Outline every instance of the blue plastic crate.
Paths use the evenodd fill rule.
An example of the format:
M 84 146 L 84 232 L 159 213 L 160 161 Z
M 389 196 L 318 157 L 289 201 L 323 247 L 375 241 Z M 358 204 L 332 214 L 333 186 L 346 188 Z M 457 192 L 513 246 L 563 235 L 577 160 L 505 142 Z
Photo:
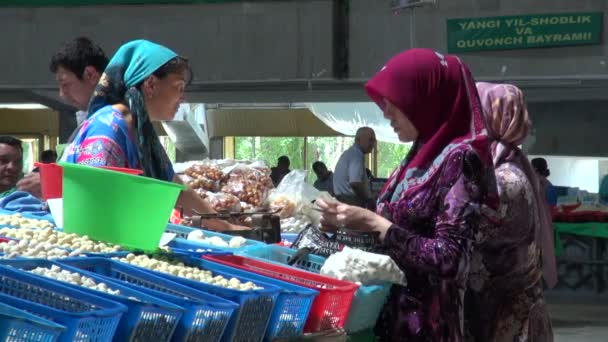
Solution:
M 71 258 L 60 260 L 60 264 L 73 266 L 87 273 L 100 275 L 105 278 L 120 282 L 128 286 L 183 307 L 186 311 L 179 322 L 172 340 L 176 342 L 195 341 L 201 341 L 216 342 L 220 340 L 231 317 L 238 308 L 237 304 L 229 301 L 178 283 L 173 282 L 124 263 L 100 258 Z
M 349 333 L 360 332 L 374 327 L 379 316 L 383 308 L 391 288 L 391 284 L 386 284 L 384 285 L 376 285 L 360 286 L 355 295 L 352 302 L 350 311 L 345 324 L 345 330 Z
M 111 341 L 122 315 L 127 309 L 124 305 L 79 290 L 64 286 L 60 283 L 52 281 L 6 266 L 0 266 L 0 302 L 22 309 L 67 327 L 61 335 L 58 341 L 65 342 L 92 342 Z
M 197 229 L 191 227 L 180 225 L 173 224 L 169 223 L 166 228 L 165 231 L 167 233 L 174 233 L 179 238 L 187 239 L 189 233 Z
M 187 240 L 188 234 L 192 231 L 196 229 L 194 228 L 178 225 L 168 224 L 165 231 L 169 233 L 173 233 L 176 234 L 178 239 L 184 239 L 191 243 L 196 244 L 197 248 L 206 249 L 204 248 L 219 249 L 234 252 L 245 248 L 249 246 L 256 245 L 265 245 L 264 242 L 248 239 L 246 239 L 246 244 L 243 246 L 238 248 L 222 247 L 217 246 L 196 241 L 189 241 Z M 227 243 L 236 236 L 205 230 L 202 230 L 204 235 L 207 237 L 218 237 L 224 239 Z
M 379 315 L 390 292 L 391 284 L 384 284 L 382 285 L 376 285 L 360 286 L 355 295 L 345 325 L 346 332 L 356 332 L 371 328 L 374 326 Z M 264 246 L 252 246 L 235 254 L 258 259 L 284 265 L 297 253 L 297 250 L 275 245 L 266 245 Z M 326 259 L 320 256 L 309 254 L 306 258 L 293 265 L 294 266 L 315 273 L 319 273 L 326 260 Z
M 225 253 L 231 254 L 232 252 L 213 247 L 202 247 L 201 244 L 180 238 L 178 238 L 171 241 L 167 246 L 173 251 L 179 253 L 184 253 L 190 255 L 198 255 L 203 254 L 212 253 L 227 254 Z
M 252 246 L 236 253 L 235 254 L 264 260 L 278 263 L 285 266 L 297 252 L 297 250 L 275 245 L 263 245 L 261 246 Z M 320 256 L 309 254 L 307 257 L 295 263 L 293 266 L 310 272 L 319 273 L 326 260 L 326 259 Z
M 52 342 L 56 341 L 61 333 L 65 331 L 65 327 L 11 306 L 0 303 L 0 341 L 31 342 Z
M 222 341 L 226 342 L 231 341 L 238 342 L 245 341 L 249 342 L 262 340 L 275 304 L 276 300 L 281 289 L 269 283 L 261 282 L 248 277 L 237 276 L 233 274 L 222 272 L 217 272 L 214 268 L 215 264 L 201 259 L 190 257 L 186 255 L 178 255 L 174 259 L 192 267 L 198 267 L 210 271 L 215 275 L 220 275 L 227 279 L 233 278 L 233 277 L 245 282 L 252 281 L 264 288 L 260 290 L 243 291 L 225 288 L 201 282 L 186 279 L 175 276 L 146 269 L 141 268 L 147 272 L 164 277 L 168 279 L 232 301 L 240 305 L 239 309 L 231 319 L 225 332 Z
M 28 271 L 32 270 L 38 267 L 49 268 L 55 265 L 67 271 L 74 272 L 88 276 L 98 283 L 106 283 L 110 289 L 121 291 L 121 295 L 114 295 L 62 282 L 65 286 L 74 288 L 121 303 L 128 308 L 127 313 L 123 314 L 116 331 L 116 335 L 128 341 L 132 341 L 153 338 L 157 341 L 169 341 L 184 311 L 181 307 L 110 280 L 106 279 L 94 274 L 85 274 L 81 269 L 45 260 L 30 259 L 28 260 L 0 260 L 0 264 Z
M 126 251 L 120 251 L 122 252 L 102 253 L 95 253 L 85 252 L 82 254 L 88 257 L 110 258 L 121 257 L 125 257 L 132 252 Z
M 281 240 L 291 243 L 295 242 L 296 239 L 298 235 L 297 233 L 281 233 Z
M 206 260 L 203 261 L 214 265 L 213 268 L 218 271 L 229 273 L 238 276 L 247 277 L 256 281 L 269 283 L 278 286 L 282 289 L 277 299 L 264 339 L 264 341 L 282 340 L 287 340 L 301 336 L 313 302 L 319 291 L 317 291 L 262 275 L 246 271 Z

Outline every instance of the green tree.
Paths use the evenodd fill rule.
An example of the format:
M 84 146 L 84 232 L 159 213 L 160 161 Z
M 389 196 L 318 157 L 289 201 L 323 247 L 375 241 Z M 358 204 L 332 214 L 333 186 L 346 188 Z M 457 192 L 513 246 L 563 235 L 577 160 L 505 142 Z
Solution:
M 270 167 L 275 166 L 279 157 L 285 155 L 289 157 L 291 162 L 291 169 L 304 169 L 304 138 L 300 137 L 235 137 L 236 151 L 234 158 L 248 160 L 262 160 Z
M 235 158 L 245 160 L 261 160 L 271 167 L 276 165 L 277 158 L 285 154 L 291 159 L 291 169 L 310 169 L 315 161 L 323 161 L 330 170 L 334 170 L 338 160 L 342 153 L 354 144 L 354 137 L 307 137 L 306 142 L 306 160 L 304 160 L 304 138 L 300 137 L 235 137 Z M 411 144 L 399 144 L 383 142 L 378 142 L 378 167 L 376 177 L 388 177 L 392 172 L 402 161 L 409 151 Z M 317 179 L 311 171 L 308 178 L 310 184 Z
M 392 172 L 396 169 L 405 158 L 411 147 L 411 144 L 399 144 L 383 142 L 378 142 L 377 165 L 377 174 L 374 176 L 381 178 L 385 178 L 389 177 Z

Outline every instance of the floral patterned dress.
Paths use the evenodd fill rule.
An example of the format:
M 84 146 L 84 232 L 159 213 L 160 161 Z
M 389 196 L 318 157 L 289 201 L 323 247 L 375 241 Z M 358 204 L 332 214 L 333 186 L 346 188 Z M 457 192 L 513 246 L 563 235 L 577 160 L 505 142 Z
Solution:
M 466 311 L 468 340 L 483 342 L 538 342 L 553 341 L 552 327 L 543 296 L 541 249 L 535 242 L 538 226 L 536 215 L 539 209 L 535 200 L 533 187 L 520 166 L 515 162 L 508 162 L 499 166 L 495 171 L 500 200 L 499 215 L 502 225 L 490 225 L 485 229 L 481 240 L 473 255 L 472 270 L 469 281 L 471 291 L 467 295 Z
M 93 166 L 108 166 L 139 169 L 140 165 L 135 136 L 125 120 L 121 112 L 108 105 L 100 109 L 84 122 L 74 140 L 65 151 L 65 161 L 72 163 L 83 164 Z M 161 158 L 164 162 L 167 175 L 166 181 L 172 181 L 174 174 L 172 165 L 163 149 Z

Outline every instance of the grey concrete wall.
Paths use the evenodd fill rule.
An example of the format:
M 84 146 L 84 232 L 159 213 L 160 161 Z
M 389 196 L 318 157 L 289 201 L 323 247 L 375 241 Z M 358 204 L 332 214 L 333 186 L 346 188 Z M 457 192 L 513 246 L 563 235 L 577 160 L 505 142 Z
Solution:
M 535 127 L 535 141 L 528 152 L 533 155 L 591 156 L 596 157 L 608 157 L 608 137 L 606 133 L 608 126 L 608 101 L 574 101 L 573 102 L 529 104 L 528 108 Z
M 0 7 L 0 39 L 2 43 L 0 88 L 55 86 L 48 68 L 49 58 L 62 42 L 80 35 L 89 36 L 101 45 L 111 55 L 120 44 L 132 39 L 145 38 L 164 43 L 192 60 L 196 81 L 217 81 L 308 78 L 324 70 L 328 78 L 332 73 L 331 34 L 331 1 L 325 0 L 298 1 L 160 6 L 133 6 L 14 8 Z
M 414 38 L 410 40 L 410 15 L 409 10 L 396 15 L 389 10 L 388 1 L 382 0 L 351 0 L 351 34 L 350 38 L 351 60 L 351 77 L 367 78 L 380 69 L 386 60 L 395 54 L 410 47 L 427 47 L 447 52 L 447 39 L 446 18 L 469 18 L 489 16 L 539 14 L 570 12 L 608 11 L 608 1 L 600 0 L 438 0 L 438 7 L 432 7 L 415 9 L 413 18 Z M 604 45 L 525 50 L 466 53 L 461 55 L 477 77 L 508 77 L 506 78 L 545 76 L 581 75 L 608 76 L 608 68 L 601 61 L 608 63 L 608 46 Z M 604 25 L 604 38 L 608 32 L 608 25 Z M 507 66 L 506 74 L 501 73 L 502 66 Z
M 410 13 L 393 14 L 389 10 L 389 0 L 350 0 L 350 81 L 325 80 L 332 76 L 332 2 L 328 0 L 273 1 L 202 5 L 50 8 L 0 8 L 0 40 L 3 44 L 0 56 L 0 101 L 31 101 L 32 96 L 26 97 L 19 90 L 37 90 L 43 97 L 56 95 L 56 87 L 48 68 L 49 57 L 63 41 L 81 35 L 91 36 L 110 54 L 123 42 L 138 38 L 148 38 L 168 45 L 192 60 L 196 77 L 191 100 L 207 102 L 249 102 L 366 101 L 361 85 L 394 54 L 412 46 L 446 50 L 446 18 L 563 12 L 608 11 L 608 0 L 438 0 L 439 7 L 416 9 L 410 33 Z M 608 122 L 607 102 L 608 98 L 608 48 L 605 44 L 596 46 L 472 53 L 462 55 L 478 79 L 515 79 L 528 78 L 542 83 L 518 84 L 525 90 L 529 100 L 545 102 L 531 105 L 538 131 L 537 142 L 532 151 L 537 154 L 555 154 L 608 155 L 608 148 L 603 140 Z M 574 78 L 566 84 L 544 78 Z M 594 99 L 590 102 L 562 102 L 583 99 Z M 598 78 L 579 82 L 578 78 Z M 506 73 L 501 73 L 501 66 L 506 66 Z
M 308 0 L 304 1 L 280 1 L 164 6 L 120 6 L 49 8 L 0 8 L 0 38 L 3 43 L 0 65 L 4 66 L 0 87 L 6 89 L 15 86 L 53 87 L 52 77 L 48 72 L 48 59 L 61 42 L 79 35 L 87 35 L 99 42 L 111 54 L 122 42 L 137 38 L 148 38 L 167 44 L 193 61 L 197 82 L 248 80 L 277 80 L 330 78 L 332 74 L 332 0 Z M 377 71 L 390 56 L 412 46 L 446 50 L 446 18 L 562 12 L 603 11 L 608 10 L 608 0 L 439 0 L 437 7 L 415 9 L 411 33 L 409 12 L 394 14 L 389 11 L 389 0 L 351 0 L 350 5 L 350 79 L 365 79 Z M 587 75 L 608 76 L 607 46 L 602 45 L 564 48 L 469 53 L 462 56 L 478 77 L 529 77 Z M 507 67 L 505 74 L 500 73 L 503 66 Z

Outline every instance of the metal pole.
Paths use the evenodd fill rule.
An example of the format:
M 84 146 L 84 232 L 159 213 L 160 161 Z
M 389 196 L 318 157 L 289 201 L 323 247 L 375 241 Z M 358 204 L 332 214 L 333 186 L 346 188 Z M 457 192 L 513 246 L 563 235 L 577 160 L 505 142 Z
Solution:
M 306 170 L 308 170 L 307 157 L 308 152 L 307 141 L 308 136 L 305 136 L 304 139 L 303 156 L 303 168 Z
M 412 7 L 409 12 L 409 20 L 410 28 L 409 26 L 410 36 L 410 48 L 414 48 L 415 32 L 414 33 L 415 28 L 414 21 L 414 7 Z

